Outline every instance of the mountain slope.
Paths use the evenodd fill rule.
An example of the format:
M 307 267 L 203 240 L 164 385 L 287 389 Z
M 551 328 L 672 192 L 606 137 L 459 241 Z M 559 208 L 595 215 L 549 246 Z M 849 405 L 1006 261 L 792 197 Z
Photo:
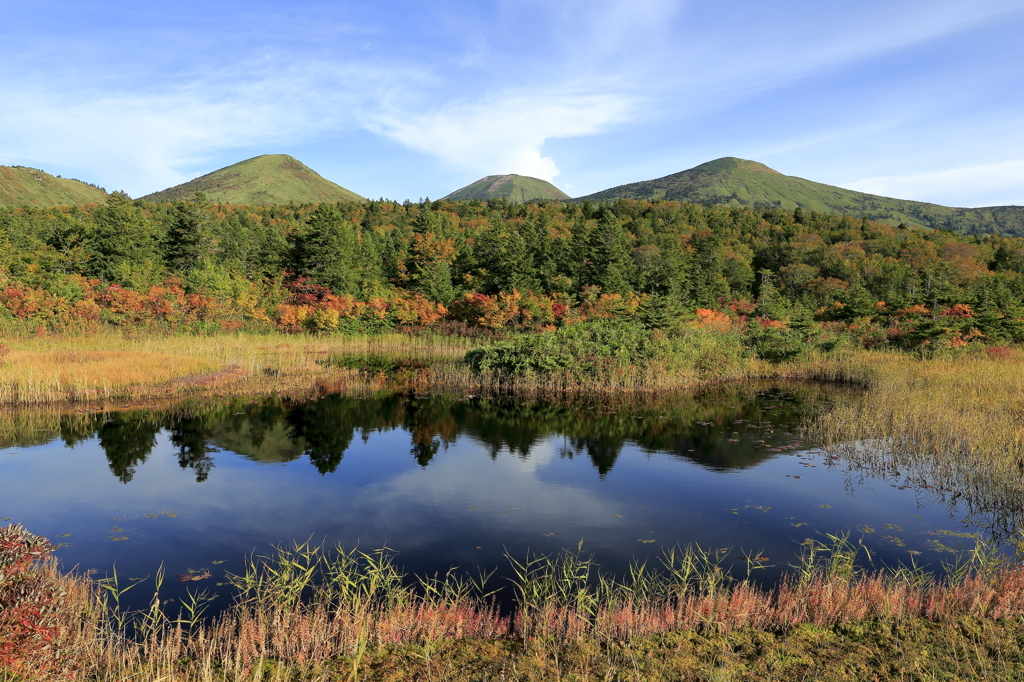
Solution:
M 1009 206 L 974 208 L 953 208 L 934 204 L 877 196 L 784 175 L 760 163 L 727 156 L 663 178 L 624 185 L 579 198 L 575 201 L 604 201 L 625 198 L 647 200 L 658 199 L 793 210 L 798 207 L 806 211 L 825 212 L 867 218 L 894 225 L 902 222 L 908 226 L 949 230 L 971 234 L 1000 233 L 1024 237 L 1024 206 Z
M 75 180 L 56 177 L 39 170 L 22 166 L 0 166 L 0 206 L 9 206 L 13 207 L 30 206 L 44 207 L 65 205 L 70 206 L 92 203 L 104 203 L 108 195 L 103 189 Z
M 279 154 L 255 157 L 221 169 L 174 187 L 144 196 L 145 200 L 160 202 L 192 198 L 196 192 L 203 192 L 212 201 L 222 203 L 257 205 L 349 201 L 362 201 L 363 197 L 326 179 L 291 156 Z
M 510 174 L 504 175 L 487 176 L 442 198 L 448 200 L 460 200 L 464 201 L 475 200 L 487 201 L 492 198 L 504 198 L 511 202 L 522 203 L 534 200 L 567 200 L 571 198 L 549 182 L 532 177 Z

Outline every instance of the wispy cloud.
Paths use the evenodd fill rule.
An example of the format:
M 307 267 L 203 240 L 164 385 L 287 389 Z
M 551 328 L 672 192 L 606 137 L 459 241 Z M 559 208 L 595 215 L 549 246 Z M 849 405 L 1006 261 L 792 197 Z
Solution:
M 544 143 L 549 139 L 584 136 L 602 132 L 616 123 L 626 120 L 637 109 L 639 98 L 625 94 L 598 94 L 575 88 L 561 88 L 556 90 L 534 91 L 513 90 L 489 95 L 474 101 L 456 100 L 426 112 L 414 111 L 409 104 L 386 104 L 380 111 L 366 110 L 362 118 L 370 129 L 392 138 L 413 149 L 430 154 L 456 166 L 486 173 L 515 173 L 551 180 L 559 174 L 555 160 L 543 154 Z
M 885 196 L 927 198 L 923 199 L 947 205 L 960 205 L 956 198 L 969 196 L 981 198 L 987 206 L 1012 204 L 1017 205 L 1024 204 L 1024 159 L 1000 163 L 957 168 L 933 172 L 868 178 L 843 185 L 849 189 Z
M 223 150 L 257 145 L 272 147 L 340 125 L 357 125 L 349 113 L 347 122 L 339 112 L 350 112 L 358 95 L 389 84 L 388 74 L 344 64 L 325 71 L 321 68 L 285 68 L 273 73 L 228 68 L 179 85 L 162 87 L 157 91 L 71 91 L 26 85 L 8 92 L 0 114 L 0 163 L 27 163 L 33 160 L 59 160 L 61 166 L 87 168 L 111 189 L 124 189 L 135 196 L 187 180 L 191 170 Z M 314 99 L 307 97 L 312 90 L 330 93 Z
M 552 180 L 561 172 L 551 141 L 621 132 L 616 149 L 630 149 L 630 141 L 671 137 L 672 141 L 651 153 L 682 155 L 700 141 L 728 136 L 716 119 L 723 110 L 756 124 L 760 112 L 742 109 L 761 97 L 825 74 L 828 78 L 852 64 L 981 26 L 1024 16 L 1024 10 L 1016 0 L 894 0 L 836 7 L 797 2 L 778 5 L 732 0 L 711 5 L 673 0 L 507 0 L 487 6 L 453 0 L 432 5 L 408 5 L 413 21 L 395 22 L 396 9 L 362 4 L 308 3 L 305 12 L 277 13 L 268 25 L 269 6 L 255 4 L 235 20 L 236 7 L 213 7 L 211 19 L 179 21 L 158 29 L 98 23 L 84 31 L 53 35 L 16 30 L 33 25 L 31 9 L 19 8 L 20 25 L 0 29 L 0 35 L 18 44 L 0 59 L 0 162 L 82 169 L 83 178 L 137 195 L 183 181 L 228 149 L 273 149 L 348 134 L 379 135 L 440 162 L 443 168 L 482 173 L 514 172 Z M 891 127 L 894 114 L 866 109 L 860 127 L 878 129 L 883 116 Z M 577 145 L 574 150 L 579 166 L 600 156 Z M 831 130 L 850 129 L 849 120 L 832 120 Z M 998 157 L 974 155 L 968 163 L 990 163 Z M 219 28 L 228 20 L 237 29 L 225 37 Z M 414 195 L 419 177 L 401 181 Z M 815 103 L 794 101 L 791 106 L 803 110 Z M 573 177 L 578 187 L 594 181 Z M 830 136 L 827 124 L 815 134 Z

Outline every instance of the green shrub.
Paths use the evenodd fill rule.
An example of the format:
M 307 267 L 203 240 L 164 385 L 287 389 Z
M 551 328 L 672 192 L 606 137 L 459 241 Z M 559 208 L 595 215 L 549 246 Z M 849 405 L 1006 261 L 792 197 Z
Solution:
M 804 355 L 808 349 L 802 335 L 796 330 L 784 327 L 762 327 L 756 320 L 752 320 L 744 338 L 744 344 L 754 352 L 757 357 L 775 364 L 796 360 Z
M 475 372 L 494 372 L 503 376 L 543 375 L 564 372 L 580 378 L 596 374 L 606 374 L 611 370 L 623 368 L 646 361 L 656 349 L 649 331 L 637 325 L 619 321 L 593 321 L 563 327 L 553 332 L 518 336 L 512 339 L 467 352 L 465 360 Z
M 672 332 L 646 328 L 638 324 L 624 321 L 592 321 L 563 327 L 553 332 L 520 336 L 482 348 L 469 351 L 464 358 L 475 372 L 491 372 L 507 377 L 540 376 L 564 373 L 580 380 L 636 370 L 653 368 L 666 373 L 687 373 L 702 376 L 720 376 L 736 368 L 747 356 L 740 335 L 732 330 L 726 332 L 685 325 Z

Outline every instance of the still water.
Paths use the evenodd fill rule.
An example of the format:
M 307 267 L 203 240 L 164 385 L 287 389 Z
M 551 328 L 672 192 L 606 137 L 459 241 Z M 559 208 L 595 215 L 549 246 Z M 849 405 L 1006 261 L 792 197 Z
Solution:
M 169 575 L 210 571 L 209 579 L 165 586 L 164 597 L 181 597 L 186 589 L 208 588 L 221 607 L 230 599 L 225 574 L 242 571 L 246 558 L 298 540 L 371 549 L 387 546 L 398 552 L 397 563 L 411 573 L 428 574 L 457 566 L 471 570 L 507 567 L 506 553 L 518 558 L 582 545 L 606 571 L 622 573 L 633 559 L 657 559 L 665 547 L 696 542 L 706 548 L 731 547 L 726 563 L 738 576 L 748 573 L 747 555 L 764 558 L 755 577 L 770 581 L 796 559 L 803 540 L 847 532 L 870 548 L 876 566 L 910 561 L 936 567 L 967 541 L 960 534 L 977 530 L 947 499 L 938 483 L 897 480 L 850 468 L 801 439 L 801 423 L 843 396 L 834 387 L 804 386 L 721 387 L 697 395 L 667 396 L 638 403 L 620 402 L 556 404 L 458 396 L 387 393 L 357 397 L 338 395 L 307 401 L 268 399 L 88 413 L 12 413 L 5 415 L 0 434 L 0 516 L 65 545 L 57 553 L 64 565 L 105 577 L 115 564 L 122 582 L 148 577 L 163 563 Z M 153 592 L 141 587 L 135 599 L 141 605 Z

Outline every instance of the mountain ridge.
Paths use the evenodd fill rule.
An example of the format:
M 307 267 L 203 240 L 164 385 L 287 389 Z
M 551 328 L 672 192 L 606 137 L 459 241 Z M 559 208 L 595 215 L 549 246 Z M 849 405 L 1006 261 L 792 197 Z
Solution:
M 42 207 L 65 206 L 76 206 L 91 203 L 103 203 L 107 197 L 107 192 L 103 189 L 75 179 L 68 179 L 55 176 L 38 169 L 25 166 L 0 166 L 0 206 L 16 207 L 29 206 Z
M 296 158 L 283 154 L 268 154 L 254 157 L 225 167 L 176 186 L 143 196 L 143 200 L 160 202 L 182 200 L 194 197 L 197 192 L 203 192 L 209 200 L 222 203 L 260 205 L 349 201 L 364 201 L 364 197 L 324 178 Z
M 797 209 L 866 218 L 887 224 L 932 229 L 945 229 L 968 234 L 1000 233 L 1024 237 L 1024 206 L 1007 206 L 959 208 L 863 193 L 784 174 L 759 162 L 733 157 L 723 157 L 680 172 L 651 180 L 629 183 L 573 199 L 573 201 L 613 201 L 619 199 L 689 201 L 694 203 L 730 205 L 761 208 Z

